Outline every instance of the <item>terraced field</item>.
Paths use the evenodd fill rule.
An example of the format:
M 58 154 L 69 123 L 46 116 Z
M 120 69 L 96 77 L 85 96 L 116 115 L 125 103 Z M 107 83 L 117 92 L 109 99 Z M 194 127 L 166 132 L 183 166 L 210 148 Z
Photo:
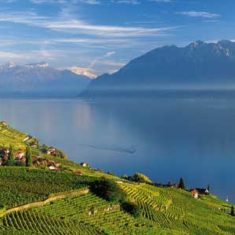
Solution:
M 224 229 L 225 227 L 230 228 L 230 231 L 235 228 L 235 219 L 229 215 L 221 212 L 221 208 L 225 208 L 226 204 L 213 196 L 204 196 L 199 200 L 195 200 L 187 191 L 171 188 L 159 188 L 145 184 L 125 183 L 119 184 L 128 195 L 129 199 L 139 204 L 142 210 L 142 216 L 148 220 L 152 221 L 154 225 L 158 224 L 163 230 L 168 228 L 169 230 L 188 234 L 235 234 L 234 229 L 232 233 L 227 233 L 228 231 Z M 227 226 L 223 226 L 225 222 Z
M 50 205 L 44 207 L 21 212 L 13 213 L 3 218 L 3 228 L 8 229 L 24 230 L 36 234 L 41 232 L 43 234 L 90 234 L 88 235 L 96 234 L 145 234 L 154 230 L 150 224 L 134 218 L 121 210 L 119 205 L 111 204 L 91 194 L 79 197 L 68 197 L 67 199 L 58 201 Z

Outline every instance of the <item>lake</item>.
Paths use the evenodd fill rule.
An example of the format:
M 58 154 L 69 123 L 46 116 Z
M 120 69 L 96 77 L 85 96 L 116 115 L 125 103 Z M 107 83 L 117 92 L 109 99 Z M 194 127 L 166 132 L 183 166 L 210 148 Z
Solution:
M 157 182 L 167 183 L 168 181 L 175 182 L 183 176 L 187 187 L 205 187 L 209 184 L 212 191 L 224 199 L 228 196 L 230 200 L 235 201 L 235 180 L 234 176 L 235 156 L 235 99 L 181 98 L 136 99 L 115 99 L 91 100 L 87 101 L 78 99 L 0 99 L 0 119 L 5 120 L 15 128 L 39 137 L 41 142 L 61 148 L 68 154 L 69 158 L 77 162 L 87 161 L 94 167 L 120 175 L 125 174 L 132 174 L 140 171 L 148 175 Z

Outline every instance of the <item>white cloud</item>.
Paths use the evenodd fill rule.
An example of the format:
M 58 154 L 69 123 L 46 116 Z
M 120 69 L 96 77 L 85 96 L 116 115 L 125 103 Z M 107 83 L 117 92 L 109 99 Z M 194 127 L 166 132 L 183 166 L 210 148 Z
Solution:
M 100 25 L 90 24 L 86 22 L 78 20 L 67 20 L 63 21 L 45 22 L 44 27 L 54 30 L 66 31 L 67 32 L 71 31 L 74 33 L 76 29 L 78 31 L 77 32 L 89 35 L 92 35 L 106 37 L 137 37 L 151 35 L 156 36 L 159 34 L 165 33 L 172 30 L 174 28 L 170 27 L 155 28 L 137 27 L 131 27 L 104 25 Z
M 8 22 L 22 24 L 50 29 L 50 30 L 59 31 L 75 34 L 77 33 L 87 35 L 92 35 L 98 37 L 108 37 L 112 38 L 119 37 L 128 38 L 133 37 L 156 36 L 166 33 L 175 29 L 175 27 L 161 27 L 157 28 L 143 27 L 122 26 L 114 25 L 98 25 L 83 21 L 75 19 L 71 17 L 64 16 L 56 17 L 56 18 L 44 16 L 39 15 L 34 12 L 0 12 L 0 22 Z
M 0 51 L 0 56 L 1 60 L 2 58 L 7 60 L 11 59 L 9 60 L 16 59 L 20 59 L 24 58 L 24 55 L 17 53 L 5 51 Z
M 110 2 L 114 3 L 123 4 L 133 4 L 134 5 L 142 3 L 138 0 L 113 0 Z
M 106 53 L 105 56 L 106 57 L 110 57 L 116 54 L 116 52 L 114 51 L 110 51 Z
M 81 2 L 92 5 L 96 5 L 102 3 L 98 0 L 80 0 Z
M 101 3 L 101 1 L 99 0 L 31 0 L 32 3 L 37 4 L 74 4 L 83 3 L 91 5 L 96 5 Z
M 178 14 L 191 17 L 207 18 L 211 19 L 218 18 L 221 16 L 218 14 L 209 12 L 201 11 L 184 11 L 182 12 L 177 12 L 177 14 Z
M 172 0 L 149 0 L 150 2 L 163 3 L 170 3 L 174 1 Z

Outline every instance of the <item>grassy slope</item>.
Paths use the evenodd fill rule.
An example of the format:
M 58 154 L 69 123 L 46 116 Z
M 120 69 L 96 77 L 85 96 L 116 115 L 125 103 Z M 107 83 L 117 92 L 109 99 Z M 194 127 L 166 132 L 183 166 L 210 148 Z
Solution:
M 64 192 L 86 187 L 90 182 L 99 177 L 104 176 L 117 181 L 120 187 L 127 193 L 130 200 L 139 204 L 141 208 L 141 216 L 136 218 L 122 211 L 118 205 L 113 205 L 106 201 L 95 196 L 90 193 L 83 196 L 69 196 L 65 199 L 59 200 L 42 207 L 21 211 L 9 214 L 0 219 L 0 234 L 79 234 L 83 235 L 104 234 L 180 234 L 209 234 L 213 235 L 218 234 L 235 234 L 235 219 L 218 208 L 229 208 L 227 204 L 221 201 L 214 196 L 205 196 L 198 200 L 193 199 L 187 191 L 168 188 L 160 188 L 144 184 L 131 183 L 127 181 L 122 181 L 117 177 L 98 171 L 81 167 L 77 164 L 67 160 L 57 159 L 55 160 L 62 163 L 64 172 L 53 172 L 43 169 L 27 169 L 23 167 L 0 167 L 0 205 L 6 209 L 48 198 L 51 193 Z M 8 146 L 10 142 L 16 149 L 26 147 L 22 140 L 27 136 L 13 129 L 0 126 L 0 145 Z M 76 176 L 73 172 L 78 170 L 82 172 L 84 176 Z M 88 213 L 92 211 L 96 211 L 92 216 Z

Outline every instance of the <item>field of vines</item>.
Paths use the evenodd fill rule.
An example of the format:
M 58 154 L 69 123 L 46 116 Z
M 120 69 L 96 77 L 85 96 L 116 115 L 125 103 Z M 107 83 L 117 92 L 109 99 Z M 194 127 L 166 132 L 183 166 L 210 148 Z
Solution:
M 138 204 L 141 209 L 141 215 L 146 219 L 153 222 L 154 225 L 158 225 L 163 229 L 168 229 L 171 231 L 180 231 L 183 235 L 183 231 L 188 231 L 188 234 L 231 234 L 224 230 L 225 227 L 229 228 L 232 232 L 235 227 L 235 221 L 231 216 L 222 214 L 218 209 L 218 207 L 224 207 L 219 200 L 212 196 L 206 196 L 198 200 L 193 199 L 190 193 L 183 190 L 168 188 L 160 188 L 144 184 L 127 183 L 123 183 L 119 185 L 127 194 L 130 200 L 131 200 Z M 221 221 L 217 225 L 215 221 Z M 211 213 L 212 210 L 214 212 L 209 216 L 207 215 Z M 226 219 L 222 223 L 222 218 Z M 223 225 L 227 222 L 227 226 Z
M 136 219 L 127 213 L 123 212 L 118 204 L 111 204 L 91 194 L 77 197 L 69 197 L 63 200 L 57 201 L 49 205 L 43 207 L 10 214 L 3 218 L 2 223 L 2 229 L 14 229 L 20 231 L 24 231 L 28 234 L 49 234 L 53 235 L 62 234 L 77 234 L 81 235 L 110 234 L 155 234 L 156 230 L 151 224 L 140 219 Z
M 8 208 L 14 207 L 25 204 L 40 200 L 46 199 L 50 194 L 59 192 L 63 192 L 81 188 L 87 186 L 93 179 L 92 177 L 84 176 L 77 176 L 72 174 L 60 172 L 52 172 L 48 170 L 33 169 L 29 169 L 20 167 L 0 167 L 0 206 Z
M 176 234 L 181 235 L 188 234 L 194 234 L 223 235 L 234 234 L 235 227 L 234 218 L 219 211 L 215 206 L 222 206 L 222 202 L 211 196 L 206 197 L 199 200 L 193 199 L 190 194 L 182 190 L 166 188 L 158 188 L 153 186 L 142 184 L 134 184 L 125 182 L 120 184 L 123 189 L 127 192 L 129 199 L 136 202 L 141 209 L 141 215 L 137 218 L 123 211 L 119 204 L 114 204 L 106 201 L 90 193 L 82 196 L 69 196 L 64 199 L 58 200 L 44 206 L 11 213 L 0 219 L 0 233 L 17 235 L 23 234 L 64 235 L 68 234 L 83 235 L 97 235 L 101 234 L 120 235 L 135 235 Z M 68 180 L 67 183 L 72 187 L 74 181 Z M 74 176 L 66 176 L 69 178 Z

